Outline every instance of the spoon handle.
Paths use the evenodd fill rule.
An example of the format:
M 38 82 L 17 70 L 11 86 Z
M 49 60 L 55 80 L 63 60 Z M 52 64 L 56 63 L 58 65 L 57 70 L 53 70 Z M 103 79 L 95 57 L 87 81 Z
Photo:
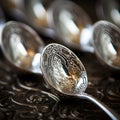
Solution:
M 85 94 L 80 95 L 79 97 L 84 99 L 92 101 L 94 103 L 102 109 L 112 120 L 120 120 L 120 116 L 116 113 L 110 108 L 100 101 L 92 96 L 85 93 Z

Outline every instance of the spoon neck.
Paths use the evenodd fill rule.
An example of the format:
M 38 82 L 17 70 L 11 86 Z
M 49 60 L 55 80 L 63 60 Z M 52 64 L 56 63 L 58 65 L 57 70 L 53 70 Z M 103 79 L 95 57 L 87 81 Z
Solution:
M 113 120 L 120 120 L 120 116 L 116 113 L 110 108 L 100 101 L 92 96 L 86 93 L 81 93 L 83 94 L 78 95 L 78 97 L 88 100 L 92 102 L 98 106 L 100 108 Z
M 92 25 L 88 25 L 87 27 L 82 30 L 80 40 L 80 47 L 82 51 L 87 52 L 94 53 L 93 39 L 92 35 L 93 33 L 93 26 Z

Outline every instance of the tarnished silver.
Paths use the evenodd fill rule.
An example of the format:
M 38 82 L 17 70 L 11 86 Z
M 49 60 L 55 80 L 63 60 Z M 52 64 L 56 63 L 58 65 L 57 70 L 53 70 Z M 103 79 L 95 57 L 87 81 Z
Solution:
M 11 21 L 5 24 L 2 30 L 1 37 L 1 49 L 5 57 L 8 61 L 11 64 L 17 68 L 25 72 L 40 73 L 41 75 L 40 62 L 40 56 L 42 51 L 44 47 L 44 44 L 42 40 L 39 36 L 32 28 L 25 24 L 19 22 Z
M 46 0 L 48 1 L 44 0 L 25 0 L 24 3 L 24 12 L 26 16 L 27 20 L 31 25 L 41 32 L 46 34 L 47 35 L 52 36 L 54 34 L 54 30 L 49 27 L 47 18 L 48 10 L 48 9 L 53 2 L 55 0 L 50 1 L 52 0 Z
M 46 82 L 47 83 L 49 84 L 51 88 L 52 88 L 61 94 L 67 96 L 74 96 L 78 97 L 82 99 L 86 99 L 91 101 L 101 108 L 110 118 L 114 120 L 118 120 L 119 118 L 117 114 L 112 110 L 101 102 L 95 98 L 90 95 L 88 95 L 85 91 L 87 87 L 88 83 L 87 74 L 83 64 L 82 63 L 76 55 L 70 50 L 62 45 L 54 43 L 47 45 L 44 49 L 41 55 L 41 69 Z
M 111 23 L 107 21 L 99 21 L 94 24 L 93 37 L 93 42 L 94 50 L 96 54 L 102 62 L 111 67 L 115 69 L 116 69 L 120 70 L 120 29 L 118 27 Z

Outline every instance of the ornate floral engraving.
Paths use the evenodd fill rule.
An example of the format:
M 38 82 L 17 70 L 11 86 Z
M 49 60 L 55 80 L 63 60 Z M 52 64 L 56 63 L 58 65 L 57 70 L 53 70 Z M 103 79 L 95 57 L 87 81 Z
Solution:
M 61 91 L 69 93 L 67 94 L 79 93 L 85 91 L 85 90 L 87 86 L 87 77 L 85 69 L 80 61 L 74 53 L 67 48 L 61 45 L 57 44 L 50 44 L 45 50 L 41 58 L 43 62 L 42 63 L 43 73 L 45 72 L 46 79 L 49 79 L 50 82 L 53 86 L 58 88 L 60 92 Z M 48 78 L 46 77 L 51 76 Z

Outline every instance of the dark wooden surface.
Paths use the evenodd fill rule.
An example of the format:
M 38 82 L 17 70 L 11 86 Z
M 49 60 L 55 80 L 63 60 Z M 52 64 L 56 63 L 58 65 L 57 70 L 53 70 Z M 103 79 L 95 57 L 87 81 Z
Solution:
M 69 98 L 71 99 L 62 99 L 62 100 L 58 102 L 56 98 L 49 88 L 46 88 L 46 85 L 44 84 L 44 80 L 41 76 L 37 75 L 38 76 L 29 74 L 25 75 L 21 74 L 17 74 L 14 69 L 7 65 L 6 60 L 5 62 L 1 53 L 0 58 L 0 120 L 109 120 L 108 116 L 96 106 L 90 102 L 85 100 L 77 99 Z M 73 50 L 81 60 L 85 66 L 85 67 L 87 71 L 88 75 L 89 84 L 86 92 L 92 95 L 100 100 L 110 107 L 116 112 L 120 115 L 120 72 L 116 71 L 111 71 L 104 67 L 99 61 L 94 54 L 86 53 L 79 51 L 75 51 Z M 93 0 L 83 0 L 79 1 L 76 0 L 76 4 L 78 1 L 79 3 L 88 13 L 93 20 L 93 22 L 97 21 L 97 17 L 95 11 L 95 1 Z M 6 13 L 7 20 L 14 20 L 14 18 L 13 18 L 7 14 Z M 46 42 L 52 42 L 52 40 L 48 39 L 50 40 Z M 49 38 L 44 38 L 47 39 Z

